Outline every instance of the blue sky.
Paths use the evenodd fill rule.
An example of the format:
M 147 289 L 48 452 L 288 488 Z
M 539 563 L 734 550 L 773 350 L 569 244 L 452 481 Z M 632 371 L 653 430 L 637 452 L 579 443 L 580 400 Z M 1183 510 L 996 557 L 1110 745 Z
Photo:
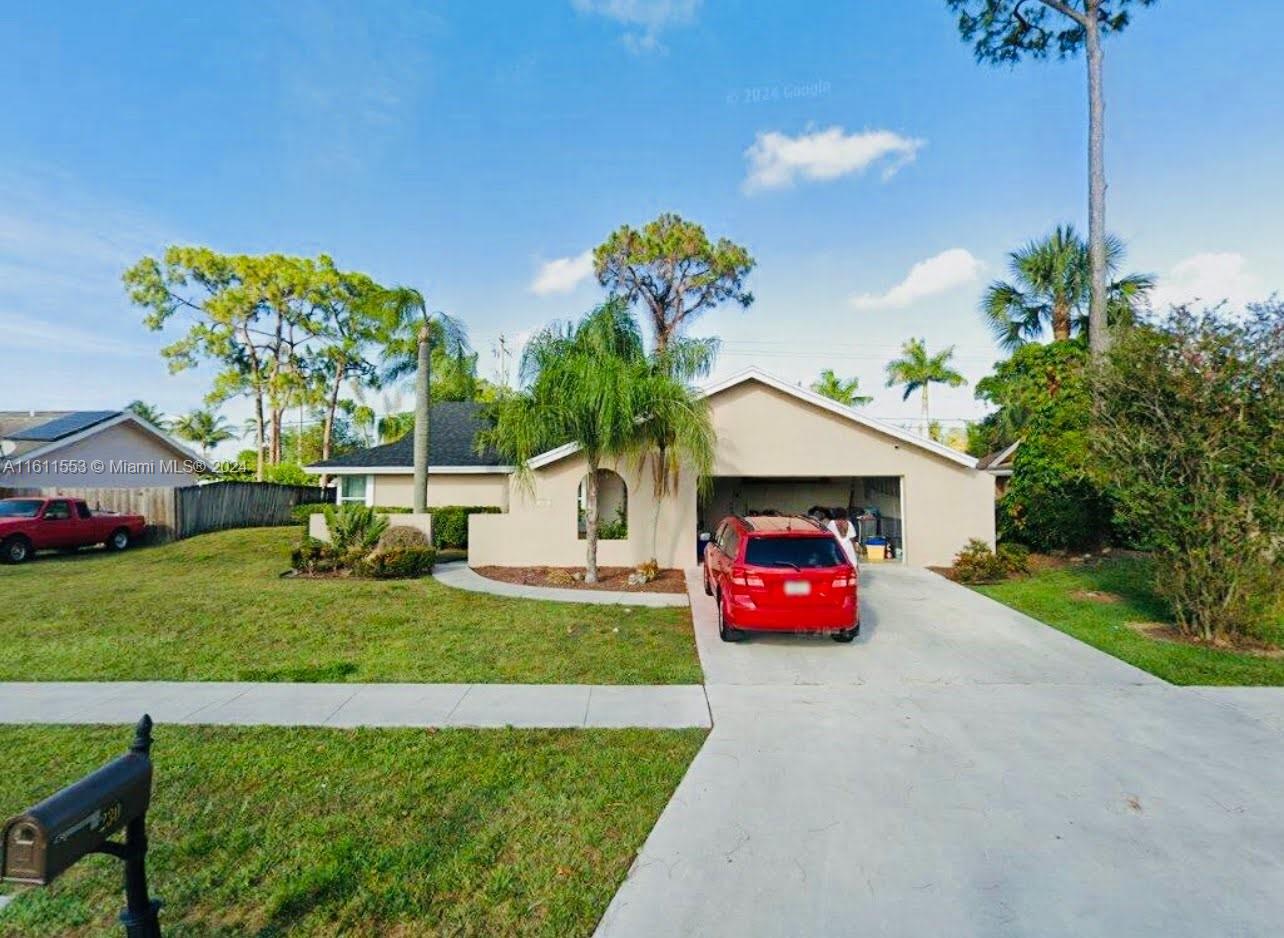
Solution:
M 958 366 L 974 384 L 998 356 L 974 309 L 986 279 L 1002 274 L 1006 251 L 1066 220 L 1085 227 L 1086 115 L 1083 61 L 1028 63 L 1011 70 L 977 66 L 942 2 L 819 4 L 678 0 L 545 0 L 539 3 L 227 3 L 200 8 L 161 3 L 8 5 L 0 24 L 0 332 L 7 383 L 0 407 L 114 407 L 141 396 L 175 413 L 199 404 L 210 374 L 169 375 L 156 351 L 168 337 L 148 333 L 122 295 L 118 275 L 129 263 L 170 243 L 202 243 L 225 251 L 329 252 L 344 267 L 424 289 L 433 305 L 464 319 L 489 373 L 492 342 L 589 309 L 601 294 L 576 260 L 614 228 L 673 210 L 749 247 L 759 263 L 749 282 L 758 299 L 749 311 L 720 310 L 700 320 L 695 331 L 724 337 L 719 376 L 756 364 L 789 380 L 809 380 L 824 366 L 862 379 L 877 417 L 914 417 L 917 405 L 882 387 L 882 366 L 906 337 L 924 335 L 932 348 L 956 344 Z M 1129 267 L 1159 275 L 1161 299 L 1262 297 L 1284 284 L 1284 57 L 1277 55 L 1284 5 L 1262 0 L 1217 4 L 1163 0 L 1107 45 L 1109 222 L 1130 245 Z M 957 419 L 981 413 L 970 389 L 935 392 L 934 414 Z

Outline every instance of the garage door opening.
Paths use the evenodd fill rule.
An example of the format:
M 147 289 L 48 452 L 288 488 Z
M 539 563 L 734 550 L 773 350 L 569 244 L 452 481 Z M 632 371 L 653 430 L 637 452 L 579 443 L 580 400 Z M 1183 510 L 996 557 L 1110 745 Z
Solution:
M 903 519 L 902 478 L 893 476 L 814 477 L 739 477 L 719 476 L 712 479 L 709 493 L 700 499 L 697 516 L 699 532 L 711 532 L 721 519 L 729 515 L 779 514 L 786 515 L 806 514 L 817 507 L 830 512 L 842 507 L 859 527 L 862 545 L 867 544 L 871 538 L 886 538 L 897 561 L 905 558 Z

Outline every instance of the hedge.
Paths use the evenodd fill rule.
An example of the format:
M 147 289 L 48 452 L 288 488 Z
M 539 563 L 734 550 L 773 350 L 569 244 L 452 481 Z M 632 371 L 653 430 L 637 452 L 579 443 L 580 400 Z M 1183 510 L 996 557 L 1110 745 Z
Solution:
M 468 545 L 468 517 L 473 514 L 499 514 L 503 510 L 495 506 L 441 506 L 428 508 L 426 513 L 432 516 L 432 525 L 433 545 L 439 549 L 466 549 Z M 404 507 L 377 507 L 376 512 L 391 514 L 408 513 L 412 510 Z

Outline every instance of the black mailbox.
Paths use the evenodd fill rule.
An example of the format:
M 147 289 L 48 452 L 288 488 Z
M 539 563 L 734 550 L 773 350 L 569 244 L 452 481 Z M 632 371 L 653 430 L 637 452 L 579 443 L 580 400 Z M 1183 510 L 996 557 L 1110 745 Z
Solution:
M 88 853 L 97 851 L 109 837 L 146 812 L 150 802 L 152 771 L 151 759 L 146 754 L 129 752 L 8 821 L 4 826 L 2 875 L 5 880 L 41 885 L 47 884 Z
M 150 758 L 152 721 L 146 714 L 137 725 L 130 751 L 5 823 L 0 838 L 0 879 L 45 886 L 87 854 L 103 853 L 123 861 L 126 907 L 119 917 L 128 938 L 160 938 L 159 901 L 149 898 L 145 866 L 147 850 L 146 816 L 150 803 L 153 771 Z M 122 829 L 126 832 L 123 842 L 108 839 Z

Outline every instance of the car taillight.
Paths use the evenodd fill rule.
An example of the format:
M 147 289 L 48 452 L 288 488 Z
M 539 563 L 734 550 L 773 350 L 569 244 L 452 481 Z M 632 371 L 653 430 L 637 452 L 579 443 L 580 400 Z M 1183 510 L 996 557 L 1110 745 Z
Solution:
M 842 576 L 838 577 L 833 580 L 832 587 L 836 589 L 851 588 L 857 586 L 857 578 L 854 574 L 849 576 Z
M 744 568 L 733 568 L 731 572 L 731 580 L 734 585 L 762 588 L 765 586 L 764 581 L 757 575 L 749 573 Z

